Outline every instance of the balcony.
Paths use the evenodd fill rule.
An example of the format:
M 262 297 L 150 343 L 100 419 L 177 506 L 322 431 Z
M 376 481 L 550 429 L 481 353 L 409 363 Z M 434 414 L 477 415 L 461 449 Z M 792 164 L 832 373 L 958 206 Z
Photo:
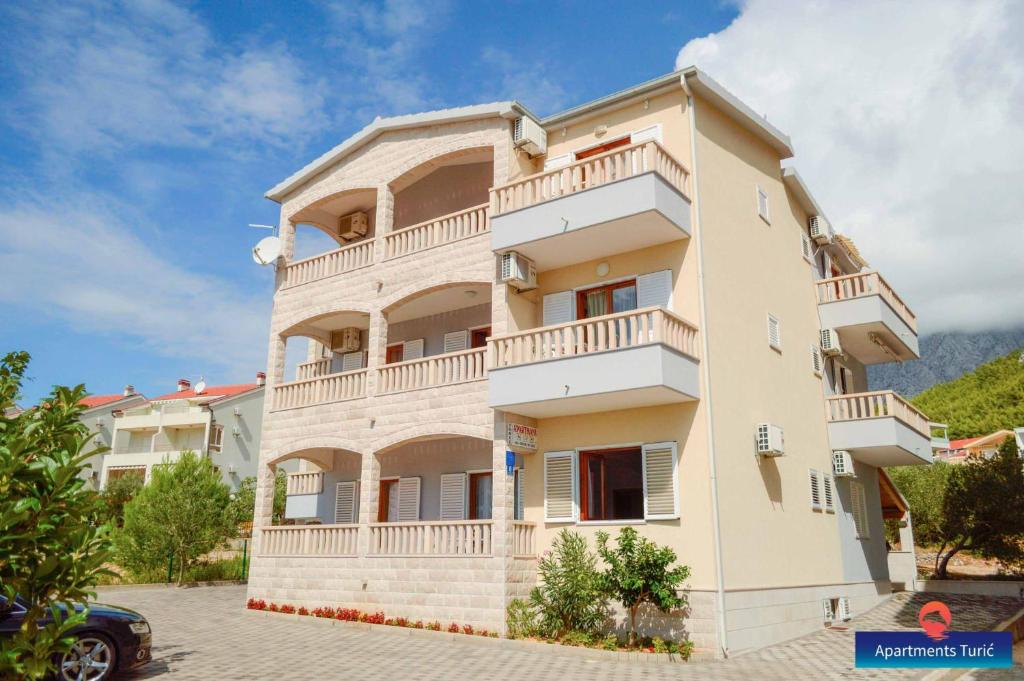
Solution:
M 486 379 L 485 366 L 485 347 L 472 349 L 401 362 L 384 366 L 380 370 L 379 394 L 390 394 Z
M 488 206 L 484 204 L 416 224 L 388 233 L 384 237 L 384 260 L 391 260 L 439 246 L 487 233 L 490 229 Z
M 161 405 L 148 405 L 127 410 L 117 419 L 116 426 L 118 430 L 145 430 L 163 427 L 181 427 L 205 425 L 210 420 L 210 412 L 204 407 L 185 404 L 165 404 Z
M 920 358 L 916 316 L 877 272 L 865 272 L 816 281 L 816 287 L 820 319 L 823 328 L 833 328 L 837 330 L 843 351 L 849 353 L 864 364 L 872 364 Z
M 541 418 L 685 402 L 699 399 L 700 389 L 697 327 L 661 307 L 650 307 L 490 338 L 489 406 L 536 418 Z
M 618 148 L 566 166 L 520 179 L 491 190 L 491 242 L 493 251 L 515 250 L 532 259 L 540 272 L 689 237 L 691 230 L 690 203 L 687 193 L 689 171 L 656 142 L 646 142 Z
M 373 264 L 373 240 L 365 240 L 305 259 L 291 262 L 286 267 L 282 288 L 285 289 L 337 276 Z
M 834 450 L 847 450 L 858 460 L 873 466 L 895 466 L 931 463 L 931 434 L 929 419 L 914 406 L 891 390 L 843 395 L 826 398 L 826 414 L 831 445 Z
M 329 374 L 280 384 L 273 387 L 272 404 L 271 411 L 277 411 L 362 398 L 367 395 L 367 369 Z

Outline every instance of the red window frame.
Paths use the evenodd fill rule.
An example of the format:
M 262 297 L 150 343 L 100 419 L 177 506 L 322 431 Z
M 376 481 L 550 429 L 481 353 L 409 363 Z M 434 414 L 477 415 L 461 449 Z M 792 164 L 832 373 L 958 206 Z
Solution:
M 386 351 L 386 364 L 391 364 L 403 361 L 404 353 L 404 345 L 400 343 L 387 346 Z
M 473 520 L 479 519 L 476 511 L 477 499 L 477 490 L 476 481 L 481 478 L 486 477 L 493 477 L 493 472 L 482 472 L 478 473 L 469 473 L 469 500 L 468 519 Z
M 606 304 L 607 314 L 613 314 L 613 292 L 618 289 L 630 287 L 636 288 L 636 278 L 623 281 L 589 288 L 577 291 L 576 306 L 577 320 L 581 320 L 586 319 L 586 299 L 588 295 L 598 291 L 604 291 L 606 295 Z
M 479 328 L 470 330 L 470 348 L 486 347 L 486 340 L 491 334 L 491 326 Z
M 589 487 L 588 483 L 590 459 L 600 456 L 629 454 L 637 456 L 641 467 L 641 476 L 643 475 L 642 452 L 642 447 L 624 447 L 619 448 L 584 451 L 579 451 L 579 463 L 580 517 L 580 521 L 597 520 L 616 520 L 607 518 L 607 504 L 604 495 L 604 480 L 602 479 L 599 487 L 602 493 L 602 497 L 600 505 L 602 517 L 594 518 L 589 517 Z M 643 518 L 642 513 L 639 518 L 631 519 L 618 519 L 621 520 L 638 520 Z M 604 473 L 602 465 L 601 475 L 603 479 Z
M 393 488 L 397 493 L 397 486 L 399 483 L 399 479 L 395 478 L 393 479 L 386 479 L 380 480 L 380 484 L 378 502 L 378 507 L 377 522 L 382 523 L 388 522 L 388 512 L 390 503 L 390 497 Z

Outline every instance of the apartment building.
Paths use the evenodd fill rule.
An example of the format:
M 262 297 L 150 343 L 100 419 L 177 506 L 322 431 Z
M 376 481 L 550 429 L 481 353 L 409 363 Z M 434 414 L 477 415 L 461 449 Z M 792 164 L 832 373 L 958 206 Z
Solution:
M 138 475 L 149 481 L 154 466 L 178 460 L 182 451 L 190 450 L 210 458 L 220 472 L 224 483 L 236 491 L 244 478 L 256 475 L 259 453 L 259 445 L 264 408 L 265 374 L 259 372 L 255 383 L 211 386 L 199 381 L 193 388 L 189 380 L 180 379 L 174 392 L 117 409 L 113 414 L 109 441 L 110 451 L 103 456 L 99 481 L 102 489 L 111 479 L 126 475 Z
M 126 385 L 122 393 L 105 395 L 91 395 L 82 399 L 80 403 L 83 409 L 78 420 L 93 434 L 93 446 L 110 448 L 113 441 L 113 433 L 115 414 L 121 410 L 138 407 L 146 402 L 145 397 L 137 393 L 132 385 Z M 105 453 L 90 456 L 80 475 L 89 481 L 94 488 L 98 488 L 101 478 L 103 460 Z
M 836 233 L 795 169 L 780 164 L 794 155 L 789 138 L 703 73 L 691 67 L 540 120 L 518 102 L 501 102 L 377 120 L 267 192 L 280 206 L 281 258 L 277 261 L 256 511 L 256 544 L 248 595 L 300 605 L 347 605 L 415 619 L 453 621 L 502 631 L 506 602 L 525 595 L 536 582 L 536 559 L 564 527 L 589 537 L 627 525 L 673 550 L 691 569 L 688 612 L 647 620 L 660 631 L 724 654 L 784 640 L 872 607 L 892 592 L 891 578 L 883 518 L 902 519 L 901 551 L 914 557 L 910 518 L 881 467 L 930 463 L 930 432 L 927 418 L 895 393 L 867 391 L 865 365 L 919 357 L 915 315 L 880 274 L 871 270 L 852 242 Z M 274 469 L 297 459 L 301 470 L 289 477 L 286 525 L 270 525 Z M 331 236 L 339 248 L 296 261 L 295 242 L 312 229 Z M 308 343 L 308 360 L 285 373 L 286 347 Z

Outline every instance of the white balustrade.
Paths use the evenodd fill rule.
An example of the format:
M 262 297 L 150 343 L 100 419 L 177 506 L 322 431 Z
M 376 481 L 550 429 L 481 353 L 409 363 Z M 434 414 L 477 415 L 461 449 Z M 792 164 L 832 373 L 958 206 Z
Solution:
M 836 422 L 888 417 L 894 417 L 921 434 L 930 438 L 930 427 L 928 417 L 902 397 L 892 391 L 876 391 L 835 396 L 826 399 L 826 414 L 828 422 Z
M 482 347 L 386 365 L 379 369 L 378 393 L 384 394 L 473 381 L 483 379 L 486 371 L 485 362 L 486 348 Z
M 287 482 L 286 495 L 292 495 L 320 494 L 323 490 L 324 472 L 296 472 L 298 473 L 288 473 Z
M 261 529 L 260 554 L 266 556 L 356 556 L 358 546 L 358 525 L 306 525 L 304 526 L 269 526 Z
M 282 288 L 288 288 L 337 275 L 370 265 L 373 261 L 373 239 L 367 239 L 319 255 L 288 263 Z
M 488 232 L 490 228 L 487 203 L 400 229 L 384 235 L 385 260 L 399 257 Z
M 512 522 L 513 557 L 536 557 L 536 552 L 535 545 L 536 523 L 516 520 Z
M 273 410 L 288 409 L 366 397 L 367 369 L 353 371 L 331 374 L 317 378 L 288 382 L 273 387 Z
M 369 555 L 390 556 L 490 556 L 492 552 L 492 520 L 468 520 L 464 521 L 441 521 L 370 524 Z
M 296 366 L 296 380 L 303 380 L 321 377 L 330 374 L 331 361 L 328 357 L 301 363 Z
M 863 272 L 855 274 L 847 275 L 820 280 L 816 282 L 816 291 L 819 304 L 827 303 L 872 295 L 880 295 L 896 312 L 899 317 L 916 333 L 917 329 L 917 321 L 916 316 L 901 298 L 878 272 Z

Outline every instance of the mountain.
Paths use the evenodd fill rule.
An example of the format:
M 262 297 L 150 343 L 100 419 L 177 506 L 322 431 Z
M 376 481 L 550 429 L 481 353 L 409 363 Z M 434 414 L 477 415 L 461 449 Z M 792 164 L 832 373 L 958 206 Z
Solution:
M 936 384 L 954 380 L 984 363 L 1024 346 L 1024 327 L 1015 330 L 968 333 L 958 332 L 944 332 L 927 335 L 919 339 L 922 359 L 898 363 L 883 364 L 868 367 L 868 382 L 871 390 L 881 390 L 890 389 L 908 397 L 915 395 Z
M 935 385 L 914 397 L 911 401 L 936 421 L 948 423 L 950 438 L 973 437 L 1024 425 L 1024 364 L 1022 350 L 1016 350 L 1004 356 L 982 365 L 953 381 Z

